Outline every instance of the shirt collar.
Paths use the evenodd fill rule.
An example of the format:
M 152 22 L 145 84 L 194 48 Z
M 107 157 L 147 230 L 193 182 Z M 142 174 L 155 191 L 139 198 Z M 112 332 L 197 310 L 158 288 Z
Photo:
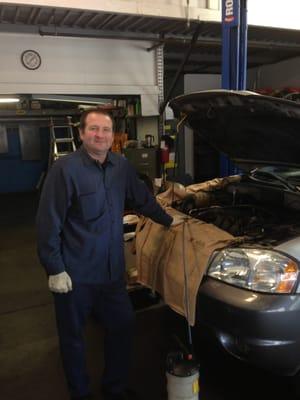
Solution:
M 90 156 L 87 151 L 83 145 L 80 146 L 79 151 L 82 157 L 85 164 L 88 165 L 93 165 L 98 162 Z M 106 164 L 110 164 L 114 165 L 115 163 L 115 161 L 113 153 L 110 150 L 107 154 L 107 156 L 105 162 Z

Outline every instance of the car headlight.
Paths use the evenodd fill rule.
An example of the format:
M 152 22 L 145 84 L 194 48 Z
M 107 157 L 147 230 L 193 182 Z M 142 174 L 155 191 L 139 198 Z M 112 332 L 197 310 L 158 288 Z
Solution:
M 208 275 L 212 277 L 236 286 L 255 291 L 271 293 L 292 293 L 297 282 L 299 271 L 298 265 L 294 260 L 283 254 L 272 250 L 243 248 L 227 248 L 215 253 L 210 263 L 208 271 Z

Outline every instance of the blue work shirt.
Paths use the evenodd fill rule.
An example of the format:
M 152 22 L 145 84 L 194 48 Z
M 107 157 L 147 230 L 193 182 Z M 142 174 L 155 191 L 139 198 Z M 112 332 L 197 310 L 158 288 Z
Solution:
M 90 157 L 83 146 L 79 150 L 56 161 L 47 175 L 40 200 L 37 216 L 38 252 L 41 263 L 49 275 L 53 275 L 66 271 L 76 283 L 107 283 L 118 280 L 123 279 L 125 268 L 123 241 L 123 216 L 125 200 L 129 200 L 135 210 L 139 213 L 165 226 L 170 226 L 172 219 L 159 205 L 144 183 L 138 177 L 135 170 L 125 157 L 109 152 L 104 166 Z

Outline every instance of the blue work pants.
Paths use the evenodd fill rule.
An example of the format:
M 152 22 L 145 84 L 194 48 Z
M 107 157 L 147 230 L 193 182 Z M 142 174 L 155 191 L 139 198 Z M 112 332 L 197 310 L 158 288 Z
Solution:
M 104 361 L 105 365 L 102 380 L 102 386 L 104 390 L 114 393 L 122 392 L 127 384 L 132 346 L 134 319 L 134 314 L 124 281 L 104 285 L 90 284 L 79 284 L 73 283 L 73 290 L 65 294 L 54 294 L 54 298 L 58 333 L 63 364 L 71 396 L 77 397 L 86 395 L 90 392 L 86 361 L 84 338 L 83 334 L 88 315 L 93 313 L 104 329 Z

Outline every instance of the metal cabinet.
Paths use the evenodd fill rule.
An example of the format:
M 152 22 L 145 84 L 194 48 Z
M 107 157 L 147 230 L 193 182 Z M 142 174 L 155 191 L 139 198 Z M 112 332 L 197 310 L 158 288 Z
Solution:
M 135 148 L 137 149 L 129 148 L 124 149 L 124 153 L 126 157 L 135 167 L 138 172 L 146 175 L 153 179 L 159 175 L 159 150 L 156 148 Z

